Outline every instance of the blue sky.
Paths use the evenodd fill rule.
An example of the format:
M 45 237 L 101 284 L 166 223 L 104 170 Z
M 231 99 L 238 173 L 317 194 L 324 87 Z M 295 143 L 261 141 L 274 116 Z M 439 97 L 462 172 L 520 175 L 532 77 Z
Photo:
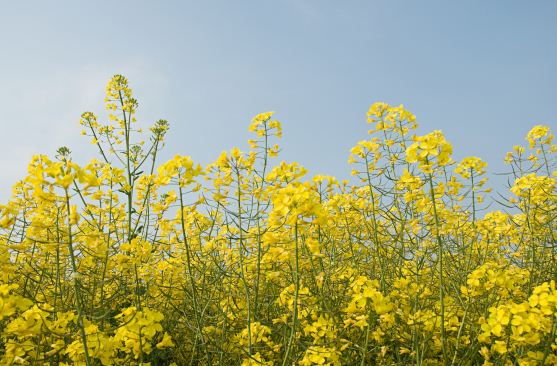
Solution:
M 96 152 L 79 133 L 79 115 L 88 110 L 102 114 L 105 83 L 117 72 L 127 76 L 140 104 L 139 121 L 146 127 L 159 118 L 170 120 L 171 128 L 163 159 L 179 154 L 189 155 L 202 164 L 210 163 L 222 151 L 237 146 L 245 148 L 251 116 L 273 109 L 284 128 L 282 159 L 303 163 L 314 174 L 332 174 L 345 179 L 351 169 L 346 163 L 350 147 L 366 136 L 365 114 L 372 101 L 403 104 L 417 115 L 421 134 L 440 128 L 454 145 L 456 159 L 475 154 L 489 162 L 491 172 L 506 171 L 502 161 L 506 151 L 523 142 L 525 134 L 534 124 L 546 124 L 557 131 L 557 21 L 557 1 L 329 1 L 325 0 L 225 1 L 71 1 L 16 1 L 4 3 L 0 12 L 0 125 L 2 134 L 0 200 L 7 200 L 10 186 L 25 174 L 27 163 L 36 152 L 53 155 L 58 146 L 69 145 L 78 161 L 84 161 Z M 493 176 L 493 185 L 502 190 L 503 178 Z

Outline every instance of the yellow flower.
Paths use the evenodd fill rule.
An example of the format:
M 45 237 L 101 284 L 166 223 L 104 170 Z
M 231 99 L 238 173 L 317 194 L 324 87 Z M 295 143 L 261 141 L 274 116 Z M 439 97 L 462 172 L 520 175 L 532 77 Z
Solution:
M 530 144 L 530 148 L 533 148 L 538 142 L 543 145 L 543 144 L 550 145 L 554 137 L 550 130 L 548 126 L 538 125 L 532 128 L 528 133 L 526 138 Z
M 172 339 L 170 335 L 167 335 L 169 334 L 165 332 L 163 336 L 163 339 L 158 343 L 157 343 L 156 347 L 160 349 L 165 348 L 174 347 L 175 345 L 172 341 Z

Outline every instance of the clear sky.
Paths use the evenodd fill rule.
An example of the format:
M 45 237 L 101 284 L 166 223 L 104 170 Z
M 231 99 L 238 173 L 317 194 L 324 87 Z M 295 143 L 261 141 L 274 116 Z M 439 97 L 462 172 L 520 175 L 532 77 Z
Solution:
M 83 111 L 103 112 L 104 85 L 116 72 L 127 76 L 140 104 L 139 122 L 146 126 L 160 118 L 170 120 L 171 130 L 163 158 L 178 154 L 190 155 L 203 165 L 212 161 L 221 151 L 237 146 L 247 148 L 247 127 L 253 114 L 272 110 L 283 123 L 282 159 L 303 163 L 313 174 L 333 174 L 340 178 L 349 177 L 348 151 L 357 141 L 366 138 L 365 112 L 373 101 L 403 104 L 417 115 L 421 134 L 440 128 L 454 145 L 456 159 L 473 154 L 488 161 L 491 172 L 504 172 L 503 157 L 515 144 L 523 143 L 526 132 L 535 124 L 546 124 L 557 131 L 557 1 L 363 1 L 341 0 L 105 1 L 36 1 L 4 1 L 0 13 L 0 130 L 1 201 L 8 199 L 10 186 L 26 173 L 26 165 L 34 153 L 53 154 L 60 145 L 70 146 L 79 162 L 96 152 L 80 134 L 79 117 Z M 494 177 L 495 188 L 502 188 L 502 179 Z

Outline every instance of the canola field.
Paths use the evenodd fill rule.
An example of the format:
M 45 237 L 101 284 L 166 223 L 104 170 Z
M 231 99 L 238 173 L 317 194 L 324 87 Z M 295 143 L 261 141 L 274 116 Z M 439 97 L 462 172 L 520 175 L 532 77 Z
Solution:
M 489 189 L 486 163 L 476 156 L 454 162 L 451 144 L 440 131 L 416 136 L 416 116 L 402 107 L 375 102 L 367 113 L 370 132 L 347 153 L 353 176 L 340 181 L 331 176 L 308 176 L 302 165 L 279 161 L 281 125 L 271 112 L 256 115 L 248 129 L 253 133 L 249 151 L 232 150 L 221 154 L 213 164 L 203 167 L 181 154 L 164 163 L 157 160 L 170 124 L 161 119 L 148 131 L 140 132 L 135 123 L 137 103 L 125 77 L 116 74 L 106 86 L 107 122 L 88 111 L 82 115 L 83 134 L 95 144 L 99 154 L 83 167 L 72 161 L 70 149 L 60 148 L 55 156 L 36 155 L 28 165 L 28 175 L 14 185 L 11 199 L 0 206 L 0 365 L 443 365 L 557 365 L 557 145 L 548 126 L 536 125 L 527 133 L 524 147 L 510 140 L 506 159 L 510 187 L 499 195 Z

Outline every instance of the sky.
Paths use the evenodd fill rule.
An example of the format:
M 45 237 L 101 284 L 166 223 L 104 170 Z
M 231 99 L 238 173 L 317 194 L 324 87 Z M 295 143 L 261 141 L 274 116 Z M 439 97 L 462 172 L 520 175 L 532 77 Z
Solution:
M 103 102 L 105 84 L 115 74 L 125 74 L 139 102 L 138 123 L 146 127 L 159 119 L 168 119 L 171 127 L 161 162 L 176 154 L 189 155 L 200 164 L 208 164 L 231 147 L 247 148 L 248 126 L 253 115 L 272 110 L 284 126 L 281 159 L 300 162 L 313 174 L 331 174 L 341 179 L 349 177 L 350 167 L 347 163 L 350 148 L 367 137 L 366 111 L 375 100 L 397 105 L 402 104 L 417 116 L 420 135 L 440 128 L 454 147 L 454 159 L 477 155 L 488 162 L 494 188 L 503 192 L 505 177 L 494 174 L 508 171 L 502 158 L 516 144 L 524 144 L 524 136 L 533 125 L 544 124 L 557 131 L 557 21 L 557 1 L 395 1 L 271 0 L 175 1 L 27 1 L 3 2 L 0 14 L 0 202 L 8 200 L 12 184 L 24 177 L 30 157 L 39 153 L 54 156 L 57 147 L 68 146 L 79 163 L 97 156 L 88 139 L 80 135 L 79 116 L 87 110 L 105 117 Z

